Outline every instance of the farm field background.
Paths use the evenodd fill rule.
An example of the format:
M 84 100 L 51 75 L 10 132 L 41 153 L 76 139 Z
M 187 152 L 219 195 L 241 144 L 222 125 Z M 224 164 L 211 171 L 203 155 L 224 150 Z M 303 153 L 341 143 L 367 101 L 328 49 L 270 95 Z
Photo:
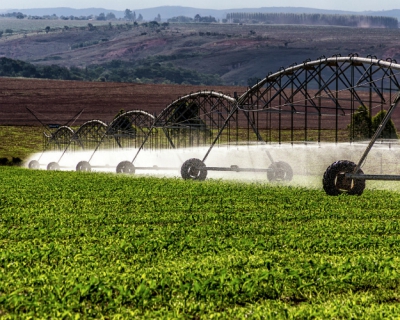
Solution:
M 398 192 L 367 189 L 361 197 L 342 196 L 329 198 L 320 188 L 308 189 L 291 186 L 256 183 L 244 184 L 218 180 L 210 180 L 200 183 L 178 179 L 118 176 L 114 174 L 35 171 L 19 168 L 0 167 L 0 179 L 4 187 L 0 200 L 0 312 L 1 318 L 26 317 L 74 317 L 78 315 L 89 318 L 114 317 L 135 318 L 175 317 L 265 318 L 356 318 L 390 318 L 399 316 L 399 264 L 400 228 L 398 211 L 399 201 Z

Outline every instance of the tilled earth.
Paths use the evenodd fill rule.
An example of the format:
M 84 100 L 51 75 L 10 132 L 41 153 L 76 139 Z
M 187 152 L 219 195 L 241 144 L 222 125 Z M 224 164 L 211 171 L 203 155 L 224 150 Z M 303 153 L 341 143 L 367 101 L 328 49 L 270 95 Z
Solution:
M 239 96 L 246 91 L 247 87 L 231 86 L 220 86 L 210 87 L 189 85 L 116 83 L 51 80 L 0 77 L 0 125 L 38 126 L 55 124 L 60 125 L 78 126 L 87 121 L 95 119 L 108 123 L 112 121 L 116 114 L 122 110 L 126 111 L 140 109 L 157 116 L 161 111 L 178 98 L 191 93 L 203 90 L 211 90 L 231 96 L 236 92 Z M 303 115 L 296 115 L 292 124 L 290 115 L 282 115 L 282 125 L 287 129 L 292 126 L 298 129 L 304 128 L 305 124 Z M 335 129 L 335 117 L 327 117 L 323 120 L 322 129 Z M 307 125 L 309 129 L 318 127 L 315 116 L 309 115 Z M 397 128 L 400 121 L 400 108 L 393 114 L 392 118 Z M 346 129 L 351 118 L 347 117 L 339 122 L 339 129 Z M 262 128 L 266 127 L 266 118 L 260 118 Z M 276 127 L 276 116 L 271 127 Z M 369 93 L 360 93 L 361 97 Z
M 109 123 L 121 109 L 127 111 L 137 109 L 144 110 L 152 114 L 158 115 L 162 110 L 179 97 L 202 90 L 212 90 L 233 96 L 234 92 L 243 93 L 246 88 L 240 87 L 218 87 L 208 88 L 200 86 L 180 85 L 163 85 L 141 84 L 92 82 L 49 80 L 5 78 L 0 78 L 0 125 L 38 125 L 42 123 L 46 125 L 56 124 L 63 125 L 80 125 L 88 120 L 97 119 Z

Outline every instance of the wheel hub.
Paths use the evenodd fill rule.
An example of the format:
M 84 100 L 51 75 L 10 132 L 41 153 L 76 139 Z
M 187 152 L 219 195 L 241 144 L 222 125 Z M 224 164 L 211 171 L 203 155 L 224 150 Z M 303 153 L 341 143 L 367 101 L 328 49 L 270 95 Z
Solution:
M 344 172 L 340 172 L 337 176 L 335 186 L 340 190 L 351 190 L 353 186 L 353 179 L 349 178 L 346 178 L 346 173 Z
M 199 174 L 199 169 L 195 166 L 193 166 L 189 168 L 189 175 L 193 177 L 197 177 Z

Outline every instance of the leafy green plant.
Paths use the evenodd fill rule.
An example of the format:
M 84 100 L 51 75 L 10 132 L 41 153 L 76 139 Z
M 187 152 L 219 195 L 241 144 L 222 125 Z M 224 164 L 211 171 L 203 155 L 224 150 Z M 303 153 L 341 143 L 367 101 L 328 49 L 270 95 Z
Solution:
M 398 220 L 399 197 L 396 192 L 366 190 L 361 197 L 327 197 L 322 190 L 259 184 L 243 184 L 210 180 L 203 183 L 174 179 L 118 176 L 111 174 L 37 171 L 18 168 L 0 167 L 0 179 L 6 187 L 0 196 L 0 307 L 2 318 L 60 318 L 64 317 L 103 318 L 122 317 L 153 318 L 210 317 L 233 318 L 259 317 L 304 318 L 346 318 L 359 316 L 364 318 L 399 317 L 400 311 L 392 304 L 397 298 L 400 267 L 398 234 L 400 227 Z

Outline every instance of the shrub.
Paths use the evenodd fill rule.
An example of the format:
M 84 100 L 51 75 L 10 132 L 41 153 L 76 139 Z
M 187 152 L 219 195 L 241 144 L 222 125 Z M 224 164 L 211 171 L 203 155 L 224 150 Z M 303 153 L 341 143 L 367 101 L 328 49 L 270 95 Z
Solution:
M 350 134 L 351 141 L 352 140 L 361 140 L 368 139 L 370 136 L 372 128 L 371 118 L 368 110 L 366 106 L 362 105 L 361 105 L 353 115 L 352 118 L 352 122 L 348 127 Z
M 395 126 L 391 118 L 389 120 L 382 132 L 379 138 L 384 139 L 398 139 Z M 373 132 L 377 130 L 381 122 L 385 116 L 387 112 L 383 110 L 378 113 L 372 118 L 372 128 Z

